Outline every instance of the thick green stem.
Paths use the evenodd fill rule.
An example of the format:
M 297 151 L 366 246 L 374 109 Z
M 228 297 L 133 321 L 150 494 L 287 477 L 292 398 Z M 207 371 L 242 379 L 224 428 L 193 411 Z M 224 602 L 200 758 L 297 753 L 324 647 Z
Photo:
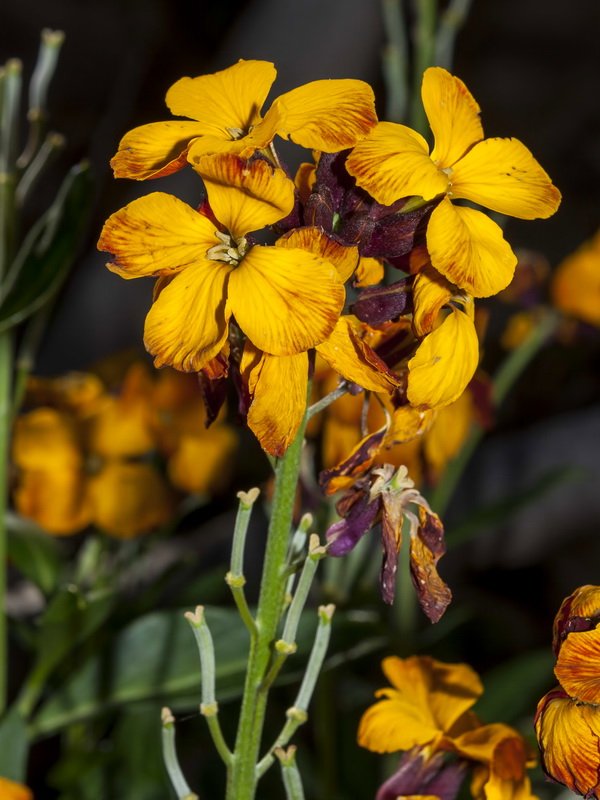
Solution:
M 275 490 L 264 561 L 260 593 L 256 618 L 257 634 L 252 637 L 241 711 L 232 767 L 228 772 L 226 800 L 253 800 L 256 792 L 257 775 L 256 766 L 258 758 L 265 715 L 268 687 L 263 681 L 268 671 L 282 608 L 286 574 L 286 554 L 290 535 L 306 420 L 306 414 L 294 441 L 277 464 L 275 470 Z

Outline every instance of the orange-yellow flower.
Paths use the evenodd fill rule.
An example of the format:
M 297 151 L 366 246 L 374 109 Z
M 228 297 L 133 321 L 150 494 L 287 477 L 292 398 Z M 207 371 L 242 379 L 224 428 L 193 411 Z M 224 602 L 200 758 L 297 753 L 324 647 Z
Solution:
M 221 351 L 228 337 L 231 315 L 256 348 L 274 356 L 290 356 L 307 350 L 325 340 L 333 332 L 344 302 L 345 292 L 336 268 L 327 260 L 298 247 L 283 248 L 249 244 L 246 234 L 276 222 L 290 212 L 294 201 L 294 185 L 283 172 L 260 160 L 249 163 L 230 154 L 203 157 L 202 171 L 212 212 L 228 233 L 223 232 L 215 221 L 168 194 L 154 193 L 138 199 L 114 214 L 105 224 L 98 247 L 113 254 L 107 267 L 126 278 L 145 276 L 161 277 L 145 327 L 145 344 L 158 366 L 171 365 L 182 371 L 199 371 Z
M 151 123 L 135 128 L 124 136 L 111 163 L 116 177 L 143 179 L 167 175 L 183 167 L 188 159 L 197 166 L 204 155 L 225 152 L 248 158 L 256 151 L 268 147 L 276 134 L 305 147 L 327 152 L 335 152 L 351 147 L 368 133 L 376 123 L 373 91 L 366 83 L 356 80 L 321 80 L 304 85 L 278 97 L 263 118 L 260 112 L 277 73 L 271 62 L 240 60 L 237 64 L 217 73 L 193 78 L 185 77 L 176 82 L 167 92 L 166 102 L 172 114 L 190 119 Z
M 388 205 L 404 196 L 421 196 L 425 202 L 439 197 L 427 226 L 427 247 L 433 266 L 451 282 L 476 297 L 486 297 L 498 292 L 510 283 L 516 263 L 516 258 L 497 224 L 486 215 L 469 207 L 453 204 L 453 200 L 468 200 L 500 213 L 525 219 L 546 218 L 555 212 L 560 202 L 560 193 L 526 147 L 516 139 L 483 138 L 478 105 L 461 80 L 440 68 L 429 68 L 423 76 L 422 99 L 435 140 L 431 154 L 425 138 L 406 126 L 385 122 L 379 123 L 369 137 L 357 144 L 347 160 L 348 170 L 376 201 Z
M 0 797 L 4 800 L 33 800 L 33 794 L 30 789 L 22 784 L 0 776 Z
M 600 328 L 600 233 L 597 233 L 592 239 L 562 261 L 557 268 L 552 280 L 552 299 L 556 307 L 565 313 Z

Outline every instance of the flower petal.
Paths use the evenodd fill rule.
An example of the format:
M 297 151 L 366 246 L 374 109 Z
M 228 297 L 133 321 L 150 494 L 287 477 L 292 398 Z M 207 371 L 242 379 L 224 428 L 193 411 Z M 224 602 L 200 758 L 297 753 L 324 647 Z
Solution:
M 568 635 L 562 644 L 554 671 L 558 680 L 569 696 L 585 703 L 600 704 L 600 677 L 598 667 L 600 648 L 600 627 L 590 630 L 573 632 Z
M 473 423 L 476 419 L 476 411 L 472 394 L 468 389 L 453 403 L 441 409 L 423 441 L 423 447 L 428 466 L 433 476 L 438 478 L 443 472 L 448 462 L 458 455 L 471 430 Z
M 443 305 L 447 303 L 456 291 L 456 287 L 429 264 L 419 271 L 413 284 L 413 301 L 414 305 L 413 320 L 413 330 L 416 337 L 422 337 L 430 333 L 433 329 L 437 316 Z
M 33 800 L 33 794 L 29 788 L 22 784 L 0 776 L 0 796 L 5 800 Z
M 438 622 L 452 599 L 451 591 L 439 575 L 437 571 L 437 563 L 446 551 L 443 526 L 438 515 L 419 504 L 419 524 L 416 530 L 411 529 L 410 548 L 410 569 L 412 581 L 414 587 L 422 609 L 432 623 Z
M 166 523 L 175 511 L 174 499 L 166 483 L 158 471 L 149 464 L 114 461 L 107 463 L 103 468 L 90 482 L 90 500 L 93 506 L 95 523 L 106 533 L 119 539 L 129 539 L 149 531 L 156 526 Z
M 421 436 L 429 430 L 437 416 L 436 412 L 430 409 L 421 410 L 410 405 L 404 405 L 394 410 L 391 417 L 391 422 L 386 436 L 385 445 L 388 448 L 394 445 L 407 443 Z
M 294 184 L 282 170 L 274 168 L 265 161 L 258 160 L 251 163 L 232 155 L 223 153 L 211 156 L 205 156 L 199 159 L 197 169 L 205 183 L 211 208 L 217 218 L 230 232 L 236 238 L 243 236 L 250 231 L 255 231 L 276 222 L 289 214 L 294 204 Z
M 353 146 L 367 135 L 377 123 L 373 91 L 367 83 L 357 80 L 344 79 L 340 80 L 323 80 L 311 82 L 282 95 L 278 99 L 287 109 L 286 126 L 279 131 L 279 134 L 304 147 L 326 152 L 337 152 Z
M 551 779 L 563 784 L 577 794 L 586 797 L 597 797 L 600 781 L 600 709 L 595 705 L 588 705 L 571 698 L 560 688 L 547 693 L 539 703 L 535 721 L 536 731 L 541 754 L 543 769 Z
M 320 344 L 316 345 L 317 352 L 327 361 L 334 370 L 350 381 L 368 390 L 379 392 L 390 392 L 401 383 L 398 378 L 363 340 L 358 334 L 350 317 L 344 316 L 339 319 L 333 332 L 325 341 Z
M 235 128 L 247 132 L 251 126 L 259 122 L 261 109 L 277 74 L 272 62 L 251 60 L 247 61 L 240 59 L 237 63 L 226 69 L 215 73 L 194 78 L 186 77 L 179 80 L 168 90 L 166 97 L 167 106 L 175 116 L 183 116 L 200 121 L 226 134 L 228 128 Z
M 181 491 L 197 494 L 211 494 L 223 486 L 229 477 L 234 465 L 232 458 L 238 439 L 233 429 L 225 425 L 215 425 L 198 435 L 185 435 L 180 438 L 176 449 L 168 462 L 168 474 L 170 482 Z
M 452 75 L 444 69 L 432 66 L 425 71 L 422 84 L 422 101 L 436 142 L 430 158 L 441 168 L 452 167 L 472 145 L 483 139 L 483 129 L 479 118 L 480 109 L 477 103 L 463 82 L 457 77 Z
M 301 227 L 293 229 L 288 233 L 278 239 L 275 244 L 280 247 L 295 248 L 300 248 L 321 257 L 335 266 L 343 284 L 347 281 L 354 272 L 359 261 L 358 247 L 342 245 L 330 238 L 324 231 L 316 227 Z
M 355 279 L 353 283 L 354 288 L 362 288 L 379 284 L 384 279 L 384 268 L 382 259 L 370 257 L 360 257 L 357 269 L 356 267 Z
M 336 269 L 332 264 L 303 250 L 274 247 L 254 246 L 244 258 L 239 267 L 232 272 L 229 284 L 229 301 L 237 322 L 256 347 L 272 355 L 292 355 L 308 349 L 323 341 L 331 334 L 339 317 L 344 301 L 345 293 Z
M 479 344 L 474 325 L 466 314 L 453 309 L 452 313 L 445 319 L 441 326 L 427 336 L 417 350 L 416 354 L 408 363 L 409 372 L 407 394 L 408 399 L 412 406 L 439 409 L 453 402 L 460 396 L 475 373 L 479 359 Z
M 113 256 L 107 265 L 109 269 L 125 278 L 166 275 L 176 273 L 205 256 L 208 249 L 220 242 L 215 235 L 215 223 L 175 197 L 161 192 L 155 192 L 135 200 L 111 216 L 104 225 L 98 244 L 98 249 L 108 252 Z
M 187 163 L 187 154 L 190 144 L 198 137 L 213 130 L 197 122 L 173 120 L 146 124 L 132 129 L 121 139 L 117 152 L 110 162 L 115 178 L 125 178 L 141 180 L 166 176 L 184 167 Z
M 427 227 L 427 245 L 432 265 L 450 281 L 476 297 L 488 297 L 504 289 L 511 281 L 517 261 L 516 257 L 503 236 L 500 227 L 483 213 L 469 208 L 455 206 L 445 197 L 433 211 Z
M 17 511 L 25 517 L 33 520 L 50 533 L 57 536 L 73 535 L 89 525 L 92 518 L 92 510 L 86 495 L 86 479 L 82 469 L 54 468 L 41 470 L 33 469 L 24 471 L 14 492 L 13 498 Z
M 83 458 L 81 435 L 72 416 L 51 408 L 41 407 L 17 418 L 14 425 L 12 448 L 12 459 L 19 468 L 26 470 L 73 470 L 82 466 Z
M 228 333 L 228 323 L 231 313 L 226 302 L 226 286 L 231 267 L 222 262 L 203 260 L 187 268 L 163 288 L 146 317 L 144 340 L 146 348 L 155 358 L 155 367 L 169 365 L 185 372 L 196 372 L 217 355 L 225 343 Z
M 429 156 L 427 143 L 422 136 L 405 126 L 393 123 L 380 122 L 368 138 L 357 144 L 348 157 L 346 164 L 348 172 L 355 177 L 357 184 L 368 191 L 379 204 L 390 205 L 399 198 L 416 195 L 428 200 L 447 190 L 448 182 L 447 176 L 440 172 Z
M 302 421 L 307 401 L 308 375 L 308 355 L 305 352 L 290 356 L 274 356 L 264 353 L 260 361 L 251 372 L 249 380 L 253 395 L 247 418 L 248 425 L 256 436 L 264 450 L 272 456 L 282 456 L 293 441 Z
M 588 243 L 560 263 L 553 275 L 551 291 L 554 304 L 560 311 L 600 328 L 600 251 Z
M 491 138 L 478 143 L 453 167 L 451 197 L 456 198 L 465 198 L 497 212 L 524 219 L 548 218 L 555 213 L 560 203 L 561 195 L 549 177 L 525 146 L 517 139 Z

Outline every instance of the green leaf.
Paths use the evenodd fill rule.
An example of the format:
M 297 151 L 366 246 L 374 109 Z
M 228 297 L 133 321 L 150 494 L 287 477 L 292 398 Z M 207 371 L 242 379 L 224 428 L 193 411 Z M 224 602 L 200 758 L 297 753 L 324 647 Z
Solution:
M 9 511 L 6 515 L 6 520 L 8 535 L 8 557 L 21 573 L 47 595 L 55 590 L 61 578 L 63 567 L 61 552 L 58 542 L 37 524 Z
M 477 702 L 475 711 L 486 723 L 497 722 L 513 723 L 524 714 L 533 714 L 539 700 L 556 682 L 552 675 L 555 661 L 550 647 L 535 650 L 514 658 L 486 674 L 483 678 L 484 694 Z
M 0 331 L 12 328 L 32 315 L 54 296 L 67 276 L 89 216 L 92 185 L 89 167 L 83 164 L 71 169 L 60 188 L 54 202 L 45 214 L 35 223 L 23 242 L 1 288 L 0 317 Z
M 0 720 L 0 775 L 16 782 L 25 782 L 26 767 L 29 744 L 26 722 L 14 707 Z
M 200 661 L 196 643 L 188 622 L 184 618 L 182 612 L 164 612 L 148 614 L 132 623 L 117 637 L 111 650 L 91 659 L 43 705 L 32 724 L 33 736 L 50 734 L 75 721 L 89 718 L 109 708 L 128 703 L 155 698 L 171 698 L 196 692 L 196 702 L 200 701 Z M 220 700 L 223 691 L 242 685 L 247 661 L 248 635 L 245 627 L 234 609 L 206 608 L 206 616 L 213 637 L 217 659 L 217 689 Z

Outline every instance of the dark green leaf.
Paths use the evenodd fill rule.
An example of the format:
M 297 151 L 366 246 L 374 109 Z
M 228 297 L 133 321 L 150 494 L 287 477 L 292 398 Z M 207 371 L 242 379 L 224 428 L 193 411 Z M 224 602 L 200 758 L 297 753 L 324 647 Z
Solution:
M 60 188 L 54 203 L 30 230 L 9 270 L 2 288 L 0 307 L 0 331 L 11 328 L 28 318 L 54 296 L 67 276 L 89 216 L 92 183 L 88 165 L 72 167 Z
M 50 594 L 56 587 L 60 579 L 63 568 L 60 546 L 56 540 L 34 522 L 23 518 L 12 512 L 8 512 L 6 516 L 8 535 L 8 556 L 10 560 L 24 576 L 30 580 L 45 594 Z
M 29 744 L 26 724 L 22 716 L 13 707 L 0 721 L 0 775 L 16 782 L 24 782 Z

